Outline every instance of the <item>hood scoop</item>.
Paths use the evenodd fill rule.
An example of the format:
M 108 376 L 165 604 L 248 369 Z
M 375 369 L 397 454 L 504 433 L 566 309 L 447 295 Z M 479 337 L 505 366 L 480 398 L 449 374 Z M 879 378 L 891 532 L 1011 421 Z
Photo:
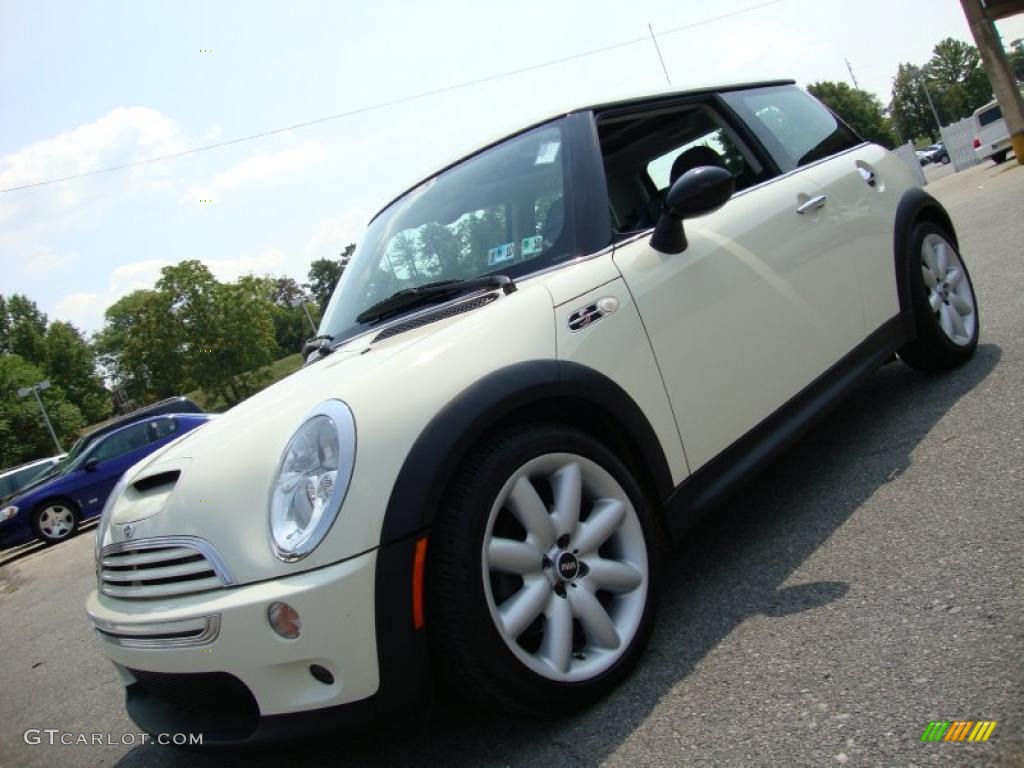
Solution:
M 176 483 L 181 474 L 180 470 L 172 470 L 146 476 L 132 483 L 133 488 L 140 493 L 160 488 L 166 490 L 171 490 Z
M 498 298 L 498 293 L 494 292 L 475 297 L 443 308 L 418 315 L 408 320 L 384 329 L 374 338 L 372 343 L 376 343 L 428 324 L 449 318 L 485 306 Z

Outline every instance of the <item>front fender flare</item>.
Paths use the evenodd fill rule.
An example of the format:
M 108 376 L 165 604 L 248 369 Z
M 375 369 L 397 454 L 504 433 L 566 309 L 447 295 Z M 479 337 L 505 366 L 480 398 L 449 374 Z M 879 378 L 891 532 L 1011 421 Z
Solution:
M 444 492 L 470 448 L 486 435 L 490 427 L 519 409 L 553 400 L 581 401 L 611 417 L 630 438 L 632 445 L 641 456 L 660 503 L 671 494 L 673 485 L 668 464 L 655 432 L 643 412 L 633 399 L 611 379 L 588 367 L 567 361 L 538 360 L 518 363 L 492 372 L 463 390 L 431 419 L 411 448 L 393 485 L 382 526 L 381 544 L 386 545 L 428 528 L 434 520 Z

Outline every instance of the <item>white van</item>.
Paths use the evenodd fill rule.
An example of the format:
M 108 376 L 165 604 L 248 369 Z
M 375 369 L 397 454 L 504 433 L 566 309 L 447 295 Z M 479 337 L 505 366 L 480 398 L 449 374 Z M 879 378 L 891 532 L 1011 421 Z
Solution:
M 973 115 L 975 136 L 973 144 L 974 150 L 979 162 L 990 158 L 997 164 L 1004 162 L 1011 147 L 1009 132 L 998 103 L 994 100 L 976 110 Z

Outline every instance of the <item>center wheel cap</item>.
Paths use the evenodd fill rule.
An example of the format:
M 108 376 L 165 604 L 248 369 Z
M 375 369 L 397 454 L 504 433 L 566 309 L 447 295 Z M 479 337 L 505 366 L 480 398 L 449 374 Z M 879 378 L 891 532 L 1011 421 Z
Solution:
M 579 574 L 580 568 L 578 558 L 572 553 L 567 551 L 561 553 L 556 560 L 556 570 L 559 576 L 562 580 L 567 582 L 576 579 Z

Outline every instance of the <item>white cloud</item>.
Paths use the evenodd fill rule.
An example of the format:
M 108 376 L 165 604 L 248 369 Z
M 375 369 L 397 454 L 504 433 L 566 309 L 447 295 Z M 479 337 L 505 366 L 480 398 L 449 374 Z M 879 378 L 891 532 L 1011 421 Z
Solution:
M 64 177 L 96 170 L 103 167 L 122 164 L 178 152 L 187 147 L 175 123 L 159 111 L 144 107 L 118 107 L 96 120 L 35 143 L 13 153 L 0 158 L 0 188 L 10 188 L 40 182 L 51 178 Z M 59 200 L 66 206 L 75 205 L 80 194 L 80 185 L 65 184 Z
M 207 259 L 202 261 L 221 282 L 230 282 L 236 280 L 243 275 L 251 273 L 258 275 L 274 272 L 280 268 L 285 259 L 284 252 L 279 249 L 270 247 L 257 254 L 231 259 Z
M 207 182 L 191 186 L 182 198 L 182 202 L 195 203 L 202 199 L 218 199 L 227 191 L 280 175 L 303 169 L 321 162 L 327 154 L 324 146 L 315 142 L 307 142 L 278 152 L 254 155 L 219 173 Z
M 369 211 L 358 207 L 349 210 L 337 216 L 322 218 L 315 228 L 305 248 L 306 255 L 313 259 L 328 256 L 336 256 L 346 244 L 359 242 L 370 217 Z
M 78 254 L 73 252 L 61 253 L 49 247 L 38 247 L 30 255 L 23 260 L 20 266 L 20 271 L 25 275 L 32 278 L 41 278 L 63 267 L 69 266 L 77 260 Z

